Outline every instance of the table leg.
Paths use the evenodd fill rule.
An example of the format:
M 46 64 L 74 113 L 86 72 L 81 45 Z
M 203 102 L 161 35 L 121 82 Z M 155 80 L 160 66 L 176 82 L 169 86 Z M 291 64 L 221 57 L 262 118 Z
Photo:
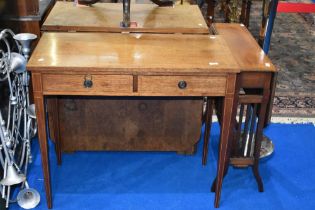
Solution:
M 212 122 L 213 108 L 213 103 L 212 99 L 207 98 L 207 106 L 205 116 L 205 128 L 204 141 L 203 150 L 202 161 L 202 165 L 206 165 L 207 161 L 208 148 L 210 133 L 211 126 Z
M 263 187 L 263 183 L 259 173 L 259 160 L 261 147 L 261 143 L 263 135 L 263 129 L 266 119 L 268 116 L 267 114 L 266 116 L 267 106 L 270 101 L 270 96 L 271 94 L 270 89 L 271 89 L 270 85 L 272 82 L 272 75 L 271 75 L 266 76 L 263 92 L 263 100 L 261 104 L 260 105 L 258 119 L 257 129 L 256 134 L 256 138 L 254 152 L 254 160 L 253 171 L 258 187 L 259 192 L 263 192 L 264 191 Z
M 218 208 L 219 204 L 224 173 L 226 169 L 226 162 L 229 158 L 228 150 L 230 142 L 232 129 L 234 129 L 234 123 L 235 119 L 233 118 L 236 111 L 237 105 L 237 94 L 235 93 L 238 88 L 238 83 L 235 75 L 229 75 L 227 81 L 227 88 L 226 93 L 223 104 L 222 121 L 220 139 L 219 151 L 219 155 L 217 167 L 217 174 L 215 190 L 215 207 Z
M 46 122 L 46 115 L 45 110 L 44 97 L 41 93 L 37 92 L 34 92 L 34 98 L 36 109 L 36 113 L 38 125 L 38 135 L 40 147 L 42 163 L 44 177 L 46 196 L 48 208 L 52 208 L 51 190 L 50 177 L 49 161 L 48 154 L 48 143 L 47 139 Z
M 51 114 L 53 125 L 53 129 L 55 140 L 55 150 L 57 157 L 57 164 L 60 165 L 61 165 L 62 160 L 61 147 L 60 137 L 59 124 L 59 117 L 58 102 L 58 98 L 56 97 L 52 99 L 51 100 L 50 98 L 51 102 L 49 105 L 51 106 L 51 110 L 52 114 Z
M 274 73 L 271 79 L 270 95 L 269 97 L 268 104 L 266 110 L 266 116 L 264 124 L 264 128 L 268 126 L 270 124 L 271 120 L 273 104 L 274 100 L 276 85 L 278 73 Z
M 259 192 L 264 192 L 262 179 L 259 173 L 259 162 L 261 146 L 262 137 L 262 133 L 264 122 L 266 110 L 267 105 L 265 104 L 267 103 L 262 103 L 259 110 L 259 114 L 256 137 L 254 152 L 254 163 L 252 168 L 258 187 Z

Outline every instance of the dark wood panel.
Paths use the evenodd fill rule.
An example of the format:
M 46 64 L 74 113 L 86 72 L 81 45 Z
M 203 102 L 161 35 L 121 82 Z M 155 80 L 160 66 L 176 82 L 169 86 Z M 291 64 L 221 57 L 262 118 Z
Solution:
M 5 0 L 0 2 L 1 3 L 0 8 L 0 13 L 1 15 L 20 16 L 38 15 L 39 11 L 39 0 Z
M 267 74 L 259 72 L 242 72 L 241 74 L 240 81 L 241 79 L 242 88 L 260 88 L 264 87 L 265 79 L 266 81 L 266 76 Z
M 202 103 L 202 99 L 182 98 L 175 98 L 173 101 L 168 98 L 154 98 L 150 97 L 140 98 L 136 97 L 130 98 L 117 98 L 113 97 L 109 98 L 101 97 L 90 98 L 84 97 L 59 98 L 59 114 L 61 143 L 63 151 L 89 150 L 123 150 L 127 151 L 131 150 L 148 151 L 176 151 L 181 152 L 192 151 L 200 136 Z
M 0 29 L 9 28 L 15 33 L 31 33 L 36 34 L 39 38 L 40 34 L 40 25 L 39 21 L 25 21 L 7 20 L 0 20 Z M 35 41 L 38 42 L 38 41 L 39 40 Z
M 44 20 L 49 13 L 55 1 L 53 0 L 6 0 L 4 1 L 0 1 L 0 29 L 8 28 L 12 29 L 16 33 L 33 33 L 40 37 L 40 31 L 41 25 Z

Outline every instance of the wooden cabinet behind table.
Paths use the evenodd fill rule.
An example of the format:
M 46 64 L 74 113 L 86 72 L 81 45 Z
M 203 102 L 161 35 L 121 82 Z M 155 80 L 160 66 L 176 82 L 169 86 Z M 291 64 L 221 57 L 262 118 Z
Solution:
M 54 4 L 56 0 L 2 0 L 0 3 L 0 29 L 7 28 L 11 29 L 16 33 L 33 33 L 39 36 L 40 34 L 40 29 L 43 22 L 45 18 Z
M 39 38 L 40 34 L 40 29 L 43 22 L 45 18 L 54 4 L 56 0 L 0 0 L 0 31 L 6 28 L 12 29 L 14 33 L 31 33 L 36 34 Z M 8 85 L 4 83 L 0 83 L 0 108 L 7 109 L 8 93 Z M 33 43 L 34 48 L 38 40 Z
M 58 103 L 59 113 L 59 122 L 61 145 L 62 150 L 68 152 L 86 150 L 156 151 L 176 151 L 180 153 L 192 154 L 195 150 L 195 146 L 199 139 L 201 130 L 202 98 L 186 99 L 178 98 L 171 100 L 165 97 L 159 97 L 139 98 L 135 97 L 129 98 L 97 97 L 91 98 L 71 96 L 73 97 L 59 97 Z M 89 31 L 100 32 L 122 32 L 119 24 L 122 19 L 122 4 L 96 4 L 91 7 L 74 8 L 72 3 L 62 2 L 57 2 L 42 27 L 43 32 L 55 31 L 64 32 L 70 31 L 83 32 Z M 186 6 L 171 8 L 159 8 L 153 4 L 131 5 L 131 20 L 137 22 L 137 27 L 129 30 L 132 32 L 167 33 L 189 33 L 208 34 L 208 28 L 197 6 Z M 84 15 L 84 19 L 78 18 Z M 53 114 L 49 110 L 49 115 Z

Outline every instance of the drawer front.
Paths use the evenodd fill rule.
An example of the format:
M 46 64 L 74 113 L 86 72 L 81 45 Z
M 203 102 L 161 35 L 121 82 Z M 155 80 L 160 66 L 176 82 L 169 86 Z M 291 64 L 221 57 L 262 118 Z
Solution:
M 43 92 L 47 94 L 54 94 L 54 93 L 62 95 L 62 94 L 73 95 L 77 94 L 90 95 L 90 94 L 97 95 L 123 95 L 132 93 L 133 88 L 133 80 L 131 75 L 104 75 L 82 74 L 71 75 L 69 74 L 59 74 L 55 75 L 51 74 L 44 74 L 42 77 Z
M 148 95 L 157 96 L 224 96 L 226 87 L 226 76 L 139 76 L 138 81 L 138 90 L 139 94 L 144 96 Z

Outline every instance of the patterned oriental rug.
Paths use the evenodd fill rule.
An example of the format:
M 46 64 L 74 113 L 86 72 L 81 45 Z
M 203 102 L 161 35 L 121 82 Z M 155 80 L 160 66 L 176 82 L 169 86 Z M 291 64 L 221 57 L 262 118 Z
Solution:
M 315 35 L 314 14 L 284 13 L 278 13 L 275 22 L 273 33 L 272 35 L 269 56 L 279 70 L 273 110 L 273 116 L 279 116 L 315 118 Z M 259 28 L 261 19 L 261 2 L 254 2 L 251 17 L 250 27 L 249 28 L 255 37 L 258 37 Z

